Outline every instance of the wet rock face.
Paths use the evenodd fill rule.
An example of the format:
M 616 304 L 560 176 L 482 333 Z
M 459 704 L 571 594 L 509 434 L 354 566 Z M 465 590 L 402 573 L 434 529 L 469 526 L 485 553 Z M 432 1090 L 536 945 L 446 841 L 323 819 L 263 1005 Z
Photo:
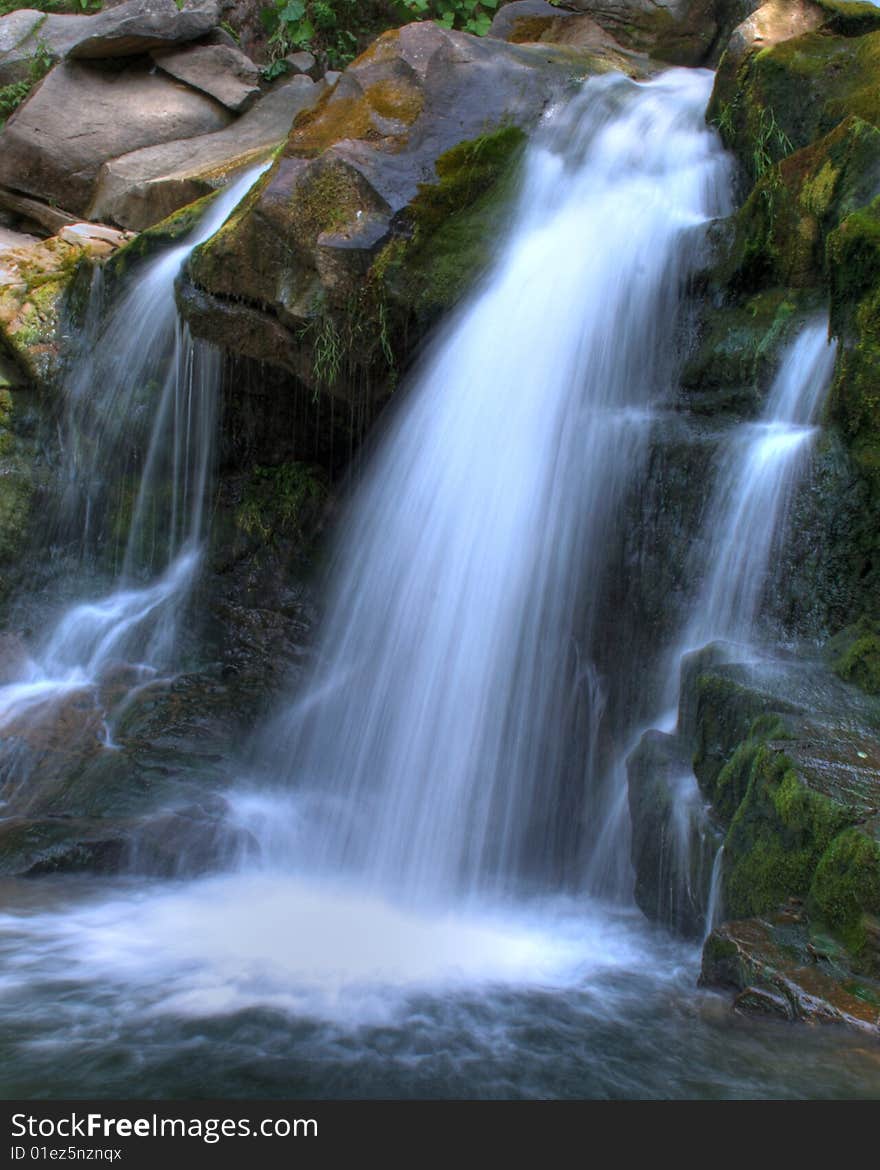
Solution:
M 793 900 L 784 909 L 764 918 L 732 922 L 713 932 L 704 946 L 701 976 L 702 985 L 730 989 L 737 993 L 732 1007 L 740 1014 L 819 1024 L 841 1024 L 875 1035 L 880 1035 L 880 983 L 850 970 L 846 953 L 831 939 L 812 927 L 801 905 Z
M 681 754 L 681 743 L 675 736 L 649 730 L 627 760 L 628 791 L 632 828 L 631 856 L 636 877 L 635 896 L 638 906 L 650 920 L 662 923 L 681 935 L 698 938 L 704 933 L 709 904 L 713 863 L 722 838 L 708 816 L 706 803 L 695 782 L 689 759 Z

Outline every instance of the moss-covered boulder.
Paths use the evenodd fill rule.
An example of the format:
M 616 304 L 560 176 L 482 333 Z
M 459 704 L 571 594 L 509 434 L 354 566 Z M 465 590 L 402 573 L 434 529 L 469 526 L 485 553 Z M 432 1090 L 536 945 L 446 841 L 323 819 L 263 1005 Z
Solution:
M 692 746 L 695 775 L 725 834 L 722 887 L 725 916 L 736 920 L 773 913 L 787 898 L 800 898 L 813 925 L 837 937 L 853 971 L 877 971 L 875 918 L 880 913 L 876 819 L 880 808 L 880 706 L 876 700 L 840 682 L 820 662 L 724 662 L 721 647 L 691 657 L 683 674 L 681 727 L 684 741 Z
M 516 45 L 447 30 L 426 21 L 386 33 L 348 69 L 316 108 L 298 116 L 281 159 L 235 216 L 191 260 L 191 287 L 181 292 L 181 305 L 195 332 L 240 353 L 283 365 L 315 389 L 348 395 L 366 379 L 391 388 L 397 366 L 427 326 L 454 302 L 485 262 L 497 227 L 498 210 L 527 129 L 547 105 L 582 77 L 614 67 L 602 53 L 553 45 Z
M 757 39 L 743 47 L 736 33 L 719 67 L 708 113 L 754 182 L 785 155 L 817 141 L 851 115 L 877 126 L 880 115 L 880 104 L 876 84 L 880 35 L 880 14 L 874 4 L 851 5 L 862 10 L 863 21 L 840 22 L 832 5 L 805 4 L 819 26 L 794 37 L 769 44 Z

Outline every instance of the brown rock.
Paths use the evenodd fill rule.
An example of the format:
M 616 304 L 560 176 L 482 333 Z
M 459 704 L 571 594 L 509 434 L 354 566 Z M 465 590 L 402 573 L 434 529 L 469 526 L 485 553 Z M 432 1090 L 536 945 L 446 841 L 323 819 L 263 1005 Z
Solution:
M 213 100 L 142 66 L 122 72 L 71 62 L 56 67 L 9 120 L 0 137 L 0 184 L 50 200 L 79 215 L 86 212 L 100 167 L 108 160 L 139 148 L 216 131 L 227 126 L 232 116 Z
M 323 83 L 316 84 L 306 77 L 298 77 L 264 97 L 249 112 L 225 129 L 212 134 L 176 141 L 131 152 L 109 161 L 101 169 L 89 213 L 93 218 L 111 221 L 139 231 L 153 225 L 182 207 L 223 185 L 231 172 L 265 159 L 284 141 L 297 114 L 313 105 L 325 90 Z

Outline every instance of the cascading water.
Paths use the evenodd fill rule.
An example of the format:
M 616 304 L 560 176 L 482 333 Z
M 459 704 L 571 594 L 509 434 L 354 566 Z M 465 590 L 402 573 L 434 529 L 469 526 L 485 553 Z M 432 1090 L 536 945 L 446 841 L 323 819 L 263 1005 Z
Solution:
M 674 383 L 675 326 L 682 289 L 700 254 L 703 224 L 726 205 L 726 163 L 702 116 L 712 80 L 707 73 L 675 71 L 641 86 L 616 76 L 592 81 L 569 107 L 552 114 L 530 153 L 513 229 L 491 274 L 440 340 L 396 414 L 349 515 L 338 554 L 318 665 L 301 695 L 259 743 L 256 783 L 232 800 L 235 818 L 259 836 L 264 854 L 231 872 L 188 881 L 100 880 L 9 884 L 0 917 L 0 1041 L 15 1057 L 0 1068 L 0 1089 L 9 1095 L 215 1097 L 629 1097 L 809 1094 L 821 1060 L 829 1092 L 865 1092 L 877 1075 L 864 1046 L 814 1031 L 791 1048 L 740 1021 L 733 1030 L 717 999 L 694 989 L 698 952 L 648 925 L 631 906 L 559 894 L 562 879 L 578 873 L 583 848 L 603 858 L 590 888 L 616 891 L 626 886 L 627 846 L 612 815 L 621 793 L 599 782 L 630 728 L 626 703 L 609 697 L 608 670 L 639 680 L 638 662 L 595 653 L 598 629 L 606 641 L 618 615 L 601 607 L 624 496 L 643 466 L 653 412 Z M 143 609 L 187 588 L 202 518 L 181 506 L 151 528 L 146 486 L 137 505 L 128 572 L 149 563 L 152 533 L 172 532 L 170 546 L 155 544 L 153 584 L 130 589 Z M 97 673 L 129 638 L 108 639 L 123 590 L 94 608 L 88 651 L 70 650 L 84 676 Z M 176 478 L 198 490 L 201 471 Z
M 716 639 L 748 643 L 753 639 L 773 550 L 783 536 L 790 500 L 817 432 L 815 424 L 830 385 L 836 347 L 829 342 L 827 319 L 818 319 L 805 326 L 782 356 L 781 364 L 759 421 L 741 425 L 725 449 L 705 524 L 710 535 L 702 590 L 683 640 L 682 653 Z
M 670 393 L 679 298 L 702 249 L 701 226 L 725 207 L 727 164 L 714 135 L 702 122 L 712 76 L 681 70 L 640 86 L 618 76 L 592 81 L 567 108 L 554 114 L 529 154 L 513 228 L 491 275 L 428 358 L 360 487 L 341 539 L 315 677 L 270 734 L 270 767 L 312 807 L 309 840 L 296 862 L 309 872 L 351 872 L 414 896 L 443 890 L 500 888 L 526 876 L 537 881 L 570 877 L 586 822 L 603 820 L 598 775 L 607 720 L 594 650 L 600 595 L 623 494 L 640 467 L 652 426 L 651 405 Z
M 673 652 L 668 674 L 667 712 L 658 722 L 666 732 L 676 729 L 679 667 L 684 655 L 713 641 L 738 642 L 740 654 L 750 653 L 758 630 L 762 598 L 767 586 L 772 555 L 784 539 L 790 503 L 818 429 L 815 424 L 831 382 L 836 347 L 829 342 L 827 318 L 810 321 L 786 349 L 760 419 L 740 425 L 724 446 L 704 524 L 707 537 L 699 546 L 704 550 L 691 572 L 703 580 L 683 635 Z M 679 778 L 671 822 L 673 840 L 663 852 L 669 872 L 658 875 L 667 898 L 663 919 L 675 924 L 683 907 L 704 904 L 707 931 L 712 929 L 721 895 L 721 859 L 724 852 L 708 819 L 705 805 L 693 774 L 689 770 Z
M 187 239 L 149 264 L 107 315 L 103 314 L 103 279 L 96 275 L 84 331 L 64 386 L 66 409 L 63 444 L 66 478 L 60 530 L 74 532 L 83 544 L 109 545 L 110 537 L 95 518 L 110 514 L 107 497 L 111 469 L 132 495 L 126 538 L 113 591 L 97 600 L 76 604 L 66 611 L 25 665 L 20 680 L 0 689 L 0 728 L 13 735 L 26 722 L 47 717 L 71 695 L 99 689 L 106 670 L 124 665 L 134 684 L 172 665 L 179 618 L 198 570 L 215 422 L 214 402 L 219 382 L 219 353 L 192 339 L 176 314 L 174 281 L 192 250 L 216 232 L 266 168 L 267 164 L 248 171 L 220 194 Z

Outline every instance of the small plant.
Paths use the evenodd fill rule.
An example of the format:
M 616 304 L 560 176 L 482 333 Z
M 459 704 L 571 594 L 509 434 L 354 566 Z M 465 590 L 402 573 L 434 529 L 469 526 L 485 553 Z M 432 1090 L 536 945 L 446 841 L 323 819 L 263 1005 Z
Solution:
M 492 22 L 493 14 L 499 5 L 499 0 L 397 0 L 397 7 L 412 17 L 430 19 L 447 28 L 457 28 L 481 36 L 487 33 Z
M 301 540 L 326 499 L 327 489 L 320 470 L 298 462 L 290 462 L 274 467 L 255 466 L 243 493 L 242 502 L 236 517 L 237 526 L 247 535 L 258 538 L 263 544 L 276 544 L 279 538 L 286 537 Z
M 781 158 L 792 152 L 793 146 L 787 135 L 777 123 L 773 111 L 766 108 L 762 108 L 754 141 L 752 156 L 753 168 L 756 180 L 760 180 Z
M 363 16 L 359 9 L 358 0 L 275 0 L 274 4 L 262 9 L 260 16 L 263 26 L 269 35 L 267 44 L 271 60 L 262 75 L 269 81 L 287 71 L 283 58 L 292 51 L 307 50 L 319 55 L 330 65 L 339 67 L 348 64 L 357 53 L 359 33 L 363 30 Z
M 0 88 L 0 128 L 6 120 L 26 99 L 34 87 L 52 67 L 53 59 L 51 51 L 44 41 L 40 40 L 30 60 L 28 68 L 28 77 L 22 80 Z

